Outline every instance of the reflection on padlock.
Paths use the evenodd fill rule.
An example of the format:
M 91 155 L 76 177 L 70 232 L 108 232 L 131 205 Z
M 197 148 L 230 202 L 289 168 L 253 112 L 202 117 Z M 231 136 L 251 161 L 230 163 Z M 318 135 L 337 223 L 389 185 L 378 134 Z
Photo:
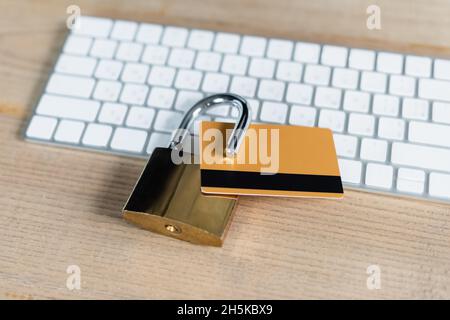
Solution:
M 198 164 L 175 164 L 172 160 L 172 152 L 182 152 L 182 144 L 187 134 L 187 130 L 194 119 L 208 109 L 218 105 L 228 104 L 239 109 L 239 117 L 227 144 L 226 152 L 232 155 L 236 153 L 244 137 L 251 118 L 249 109 L 245 100 L 235 94 L 217 94 L 205 98 L 194 105 L 185 115 L 168 148 L 155 148 L 149 160 L 123 210 L 123 218 L 145 229 L 194 243 L 215 246 L 221 246 L 231 221 L 234 210 L 237 204 L 237 196 L 218 196 L 201 194 L 200 185 L 200 170 Z

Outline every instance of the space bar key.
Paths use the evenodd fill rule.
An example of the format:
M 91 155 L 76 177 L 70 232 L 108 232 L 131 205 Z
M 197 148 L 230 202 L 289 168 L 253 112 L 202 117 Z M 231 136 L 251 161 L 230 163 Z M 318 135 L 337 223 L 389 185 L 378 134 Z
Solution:
M 403 165 L 427 169 L 450 172 L 450 149 L 445 149 L 432 147 L 405 143 L 393 143 L 391 161 L 394 164 Z

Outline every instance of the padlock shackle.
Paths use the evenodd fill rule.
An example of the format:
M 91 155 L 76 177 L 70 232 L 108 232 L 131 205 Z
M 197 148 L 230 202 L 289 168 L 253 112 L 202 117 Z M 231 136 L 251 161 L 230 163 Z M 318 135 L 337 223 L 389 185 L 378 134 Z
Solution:
M 229 93 L 224 93 L 220 94 L 216 94 L 206 97 L 198 102 L 187 111 L 171 141 L 169 147 L 175 149 L 181 149 L 182 144 L 187 134 L 187 130 L 194 119 L 205 112 L 206 110 L 219 105 L 227 104 L 232 106 L 238 108 L 239 114 L 237 123 L 235 125 L 227 144 L 226 151 L 227 155 L 233 156 L 237 153 L 246 133 L 251 121 L 251 111 L 248 107 L 246 100 L 238 95 Z

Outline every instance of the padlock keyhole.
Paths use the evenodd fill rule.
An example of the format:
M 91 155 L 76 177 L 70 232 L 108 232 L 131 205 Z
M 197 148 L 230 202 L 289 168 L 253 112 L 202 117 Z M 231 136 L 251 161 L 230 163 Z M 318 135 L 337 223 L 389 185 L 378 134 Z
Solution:
M 165 226 L 166 230 L 172 233 L 176 233 L 177 234 L 181 233 L 181 228 L 178 227 L 174 225 L 168 224 L 166 225 Z

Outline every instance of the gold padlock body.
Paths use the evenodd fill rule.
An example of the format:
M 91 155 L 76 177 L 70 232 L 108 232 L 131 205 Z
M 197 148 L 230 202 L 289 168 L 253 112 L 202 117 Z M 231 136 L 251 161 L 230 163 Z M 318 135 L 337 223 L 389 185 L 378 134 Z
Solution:
M 235 209 L 237 205 L 237 196 L 218 196 L 201 194 L 200 185 L 200 169 L 198 164 L 174 164 L 171 159 L 171 148 L 155 148 L 145 168 L 123 210 L 123 217 L 128 221 L 148 230 L 197 244 L 216 246 L 221 246 L 231 221 Z

